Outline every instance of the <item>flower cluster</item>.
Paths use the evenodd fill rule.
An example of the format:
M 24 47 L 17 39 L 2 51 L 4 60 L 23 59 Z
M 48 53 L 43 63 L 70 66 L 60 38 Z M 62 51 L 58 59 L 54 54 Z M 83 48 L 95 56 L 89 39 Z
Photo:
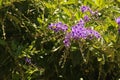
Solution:
M 67 48 L 68 47 L 70 46 L 70 40 L 72 37 L 70 32 L 68 33 L 66 33 L 65 38 L 63 42 Z
M 87 22 L 91 19 L 86 15 L 84 17 L 84 21 Z
M 97 15 L 98 12 L 97 11 L 93 11 L 90 7 L 86 6 L 81 6 L 81 10 L 84 14 L 84 12 L 89 12 L 93 15 Z
M 69 47 L 71 43 L 71 40 L 75 40 L 86 39 L 92 39 L 93 37 L 97 38 L 101 38 L 101 35 L 96 31 L 92 29 L 88 28 L 85 27 L 86 22 L 90 21 L 90 17 L 86 15 L 82 18 L 84 19 L 80 19 L 80 21 L 75 25 L 71 27 L 71 31 L 69 32 L 67 32 L 68 28 L 68 26 L 67 25 L 60 22 L 56 23 L 51 23 L 49 26 L 49 28 L 55 31 L 55 32 L 62 31 L 66 33 L 65 38 L 63 42 L 67 48 L 68 47 Z M 93 15 L 97 12 L 92 11 L 88 6 L 81 6 L 81 10 L 83 13 L 88 11 Z
M 91 9 L 87 6 L 81 6 L 81 11 L 84 12 L 89 11 Z
M 70 40 L 75 39 L 75 40 L 84 39 L 92 39 L 93 37 L 100 38 L 101 38 L 101 36 L 97 31 L 90 29 L 84 27 L 83 24 L 84 21 L 82 20 L 81 19 L 79 23 L 72 27 L 71 32 L 67 33 L 63 42 L 64 42 L 65 46 L 68 46 L 66 47 L 70 46 Z
M 65 32 L 68 28 L 68 26 L 67 25 L 62 23 L 63 22 L 60 22 L 56 23 L 52 23 L 49 25 L 50 26 L 48 27 L 56 32 L 60 31 L 64 31 Z

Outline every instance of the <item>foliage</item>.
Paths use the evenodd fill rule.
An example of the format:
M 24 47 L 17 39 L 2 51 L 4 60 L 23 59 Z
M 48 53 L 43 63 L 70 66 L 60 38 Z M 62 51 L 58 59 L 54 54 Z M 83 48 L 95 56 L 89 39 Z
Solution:
M 115 21 L 116 18 L 120 16 L 120 0 L 0 0 L 0 57 L 0 76 L 1 74 L 0 80 L 57 80 L 79 80 L 83 77 L 83 80 L 118 80 L 120 77 L 120 34 L 118 30 L 119 26 Z M 70 32 L 72 27 L 82 18 L 87 14 L 92 19 L 86 24 L 86 28 L 92 28 L 100 33 L 102 38 L 98 39 L 86 40 L 75 41 L 73 40 L 70 47 L 66 47 L 63 42 L 65 37 L 65 33 L 61 31 L 59 32 L 55 32 L 48 28 L 51 23 L 55 23 L 60 22 L 67 24 L 68 28 L 67 32 Z M 98 12 L 98 16 L 93 16 L 88 13 L 83 14 L 79 8 L 84 5 L 88 6 L 94 11 Z

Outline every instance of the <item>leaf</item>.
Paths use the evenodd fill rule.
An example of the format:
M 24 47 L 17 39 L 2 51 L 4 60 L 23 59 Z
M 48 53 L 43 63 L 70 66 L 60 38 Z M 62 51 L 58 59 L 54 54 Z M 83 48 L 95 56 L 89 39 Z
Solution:
M 64 7 L 62 7 L 63 11 L 71 18 L 72 16 L 71 12 L 69 11 L 71 10 Z
M 14 21 L 18 24 L 22 22 L 16 17 L 11 14 L 7 14 L 7 16 L 8 18 L 13 20 Z
M 44 22 L 41 18 L 37 18 L 38 22 L 40 23 L 44 23 Z
M 101 8 L 104 4 L 106 2 L 103 0 L 95 0 L 95 4 L 99 7 Z
M 79 20 L 80 18 L 81 13 L 78 11 L 77 11 L 75 15 L 76 19 Z
M 64 2 L 66 1 L 61 2 L 60 4 L 67 5 L 74 4 L 78 2 L 77 0 L 67 0 L 69 1 Z
M 55 4 L 45 3 L 45 5 L 47 8 L 51 8 L 55 9 L 56 7 L 56 5 Z
M 116 0 L 119 2 L 120 2 L 120 0 Z
M 102 58 L 97 57 L 97 59 L 98 61 L 102 61 Z
M 88 3 L 92 5 L 94 5 L 94 2 L 90 0 L 84 0 L 84 5 L 87 5 Z
M 2 0 L 0 0 L 0 8 L 2 4 Z

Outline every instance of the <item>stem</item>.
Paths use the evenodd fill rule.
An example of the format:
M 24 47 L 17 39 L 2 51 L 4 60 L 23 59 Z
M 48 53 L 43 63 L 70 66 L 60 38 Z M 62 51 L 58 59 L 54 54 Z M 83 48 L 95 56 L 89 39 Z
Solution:
M 100 62 L 99 67 L 99 71 L 98 80 L 100 80 L 101 73 L 102 69 L 102 66 Z
M 83 52 L 81 43 L 83 43 L 78 41 L 79 45 L 80 52 L 82 56 L 84 62 L 86 62 L 86 59 Z

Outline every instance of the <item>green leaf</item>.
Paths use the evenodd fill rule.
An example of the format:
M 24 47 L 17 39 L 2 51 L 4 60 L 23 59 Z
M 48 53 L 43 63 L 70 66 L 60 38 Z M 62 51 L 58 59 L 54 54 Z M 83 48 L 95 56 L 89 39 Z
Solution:
M 37 18 L 38 22 L 40 23 L 44 23 L 44 22 L 41 18 Z
M 60 4 L 66 5 L 73 4 L 77 3 L 79 1 L 75 0 L 67 0 L 69 1 L 64 2 L 66 1 L 61 2 Z
M 106 2 L 103 0 L 95 0 L 95 4 L 99 7 L 101 8 L 104 4 Z
M 0 7 L 2 4 L 2 0 L 0 0 Z
M 75 15 L 76 19 L 79 20 L 80 18 L 81 13 L 78 11 L 77 11 Z
M 45 5 L 47 8 L 51 8 L 55 9 L 56 7 L 56 5 L 55 4 L 45 3 Z
M 22 22 L 16 17 L 11 14 L 7 14 L 7 16 L 8 18 L 13 20 L 14 21 L 18 24 Z
M 71 10 L 64 7 L 62 7 L 63 11 L 71 18 L 72 16 L 71 12 L 69 11 Z
M 92 5 L 94 5 L 94 2 L 90 0 L 84 0 L 84 5 L 88 5 L 88 3 Z

